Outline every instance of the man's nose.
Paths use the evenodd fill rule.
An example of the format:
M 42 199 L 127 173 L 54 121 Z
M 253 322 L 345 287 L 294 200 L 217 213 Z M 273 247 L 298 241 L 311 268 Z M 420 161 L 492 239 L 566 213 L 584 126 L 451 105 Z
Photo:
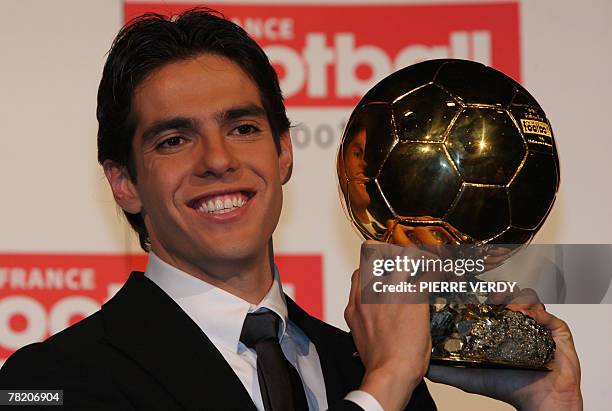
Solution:
M 222 177 L 225 173 L 230 173 L 237 170 L 240 164 L 238 159 L 233 151 L 229 142 L 222 136 L 210 136 L 202 140 L 198 151 L 197 174 L 201 176 L 209 176 Z

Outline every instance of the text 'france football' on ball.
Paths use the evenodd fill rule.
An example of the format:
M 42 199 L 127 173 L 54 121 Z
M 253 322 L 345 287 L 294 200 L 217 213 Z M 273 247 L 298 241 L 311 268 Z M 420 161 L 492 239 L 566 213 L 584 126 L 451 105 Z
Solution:
M 472 243 L 523 244 L 529 242 L 543 223 L 553 204 L 559 184 L 559 163 L 551 126 L 539 104 L 521 85 L 499 71 L 475 62 L 449 59 L 427 61 L 404 68 L 381 81 L 364 96 L 351 116 L 344 134 L 338 157 L 338 174 L 347 212 L 358 230 L 367 238 L 384 241 L 397 223 L 409 229 L 419 226 L 434 227 L 455 243 Z

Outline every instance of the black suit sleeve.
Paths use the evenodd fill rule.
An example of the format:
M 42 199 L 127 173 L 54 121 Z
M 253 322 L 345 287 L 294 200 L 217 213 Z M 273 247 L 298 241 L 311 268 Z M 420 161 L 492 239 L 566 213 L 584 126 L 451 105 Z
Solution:
M 63 390 L 63 405 L 62 410 L 126 411 L 134 409 L 123 395 L 105 376 L 105 370 L 93 369 L 86 364 L 78 363 L 51 349 L 46 343 L 36 343 L 24 347 L 13 354 L 0 369 L 0 389 L 27 390 Z M 19 410 L 34 409 L 47 410 L 48 406 L 20 406 Z

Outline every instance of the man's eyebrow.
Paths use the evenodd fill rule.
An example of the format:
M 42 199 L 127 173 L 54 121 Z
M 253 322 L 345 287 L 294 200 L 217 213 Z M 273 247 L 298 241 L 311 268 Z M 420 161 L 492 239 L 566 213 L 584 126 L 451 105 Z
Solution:
M 266 117 L 266 112 L 263 107 L 256 104 L 246 104 L 248 105 L 234 107 L 221 111 L 214 116 L 216 121 L 219 123 L 239 119 L 245 117 Z
M 184 117 L 173 117 L 171 118 L 162 119 L 156 122 L 143 132 L 142 142 L 145 143 L 164 131 L 172 130 L 197 131 L 199 127 L 198 121 L 192 118 Z

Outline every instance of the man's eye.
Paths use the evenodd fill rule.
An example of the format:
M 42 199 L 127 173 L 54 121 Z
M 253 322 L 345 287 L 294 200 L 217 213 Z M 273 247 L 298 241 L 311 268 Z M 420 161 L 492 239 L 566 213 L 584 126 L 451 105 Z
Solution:
M 235 128 L 234 131 L 235 134 L 243 135 L 255 133 L 256 132 L 260 130 L 256 127 L 250 124 L 244 124 Z
M 175 147 L 180 145 L 184 142 L 184 138 L 180 136 L 173 136 L 168 138 L 167 138 L 160 142 L 156 147 L 157 148 L 166 149 Z

